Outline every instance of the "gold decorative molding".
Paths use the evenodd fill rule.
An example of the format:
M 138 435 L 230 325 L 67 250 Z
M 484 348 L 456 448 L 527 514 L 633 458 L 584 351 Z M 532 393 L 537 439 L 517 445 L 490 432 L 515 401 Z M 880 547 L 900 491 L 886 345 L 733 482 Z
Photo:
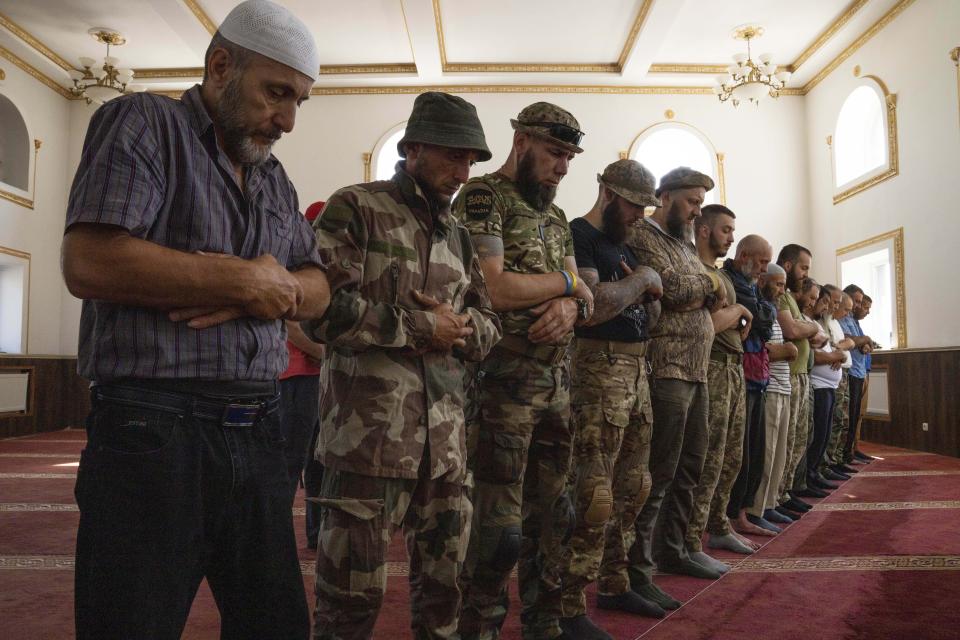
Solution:
M 724 167 L 725 153 L 717 152 L 716 154 L 718 170 L 718 183 L 720 199 L 720 204 L 727 205 L 725 179 L 725 171 Z
M 877 244 L 893 240 L 894 293 L 897 339 L 897 349 L 906 349 L 908 345 L 907 338 L 907 324 L 905 278 L 905 263 L 904 230 L 902 226 L 891 231 L 871 237 L 856 243 L 836 249 L 838 278 L 839 283 L 840 261 L 840 256 Z
M 855 65 L 853 68 L 853 73 L 854 77 L 859 77 L 861 73 L 861 69 L 860 65 Z
M 321 96 L 330 95 L 368 95 L 417 94 L 427 91 L 442 91 L 450 93 L 548 93 L 632 95 L 714 95 L 709 87 L 681 86 L 558 85 L 435 85 L 401 86 L 360 86 L 338 87 L 316 86 L 311 90 L 311 95 Z
M 804 94 L 810 91 L 862 46 L 876 35 L 914 2 L 914 0 L 901 0 L 839 54 L 802 87 Z
M 34 139 L 34 153 L 32 182 L 33 188 L 30 198 L 26 197 L 1 189 L 0 190 L 0 199 L 4 199 L 24 207 L 32 210 L 35 208 L 36 188 L 36 184 L 38 168 L 38 156 L 42 141 Z M 0 253 L 6 253 L 13 255 L 10 250 L 5 250 L 0 246 Z M 29 254 L 25 254 L 28 259 L 29 261 Z
M 618 158 L 621 160 L 625 160 L 628 159 L 628 152 L 625 150 L 620 150 L 618 154 Z
M 5 71 L 1 68 L 0 69 L 0 81 L 5 80 L 6 76 L 6 75 Z
M 0 13 L 0 25 L 50 60 L 65 71 L 69 71 L 75 68 L 64 59 L 17 24 L 4 14 Z
M 618 72 L 622 72 L 628 57 L 633 48 L 640 33 L 651 8 L 653 4 L 653 0 L 644 0 L 638 12 L 627 38 L 617 62 Z
M 636 42 L 654 0 L 643 0 L 617 61 L 610 63 L 526 63 L 518 62 L 496 63 L 452 63 L 448 61 L 445 43 L 445 38 L 441 14 L 440 0 L 432 0 L 433 9 L 442 71 L 452 73 L 502 72 L 511 73 L 604 73 L 617 74 L 621 73 L 628 57 Z
M 816 52 L 838 33 L 841 28 L 864 6 L 870 1 L 868 0 L 853 0 L 834 22 L 827 27 L 798 57 L 793 63 L 789 65 L 788 70 L 794 72 Z
M 186 67 L 182 68 L 152 68 L 134 69 L 134 80 L 149 79 L 186 78 L 202 78 L 204 71 L 204 67 Z
M 365 152 L 362 154 L 363 170 L 363 182 L 367 183 L 371 182 L 372 162 L 372 152 Z
M 665 118 L 668 120 L 672 120 L 675 116 L 675 112 L 671 109 L 667 109 L 664 113 Z
M 4 58 L 29 75 L 67 99 L 79 99 L 72 95 L 69 91 L 54 80 L 20 58 L 15 54 L 1 45 L 0 46 L 0 57 Z
M 838 193 L 833 196 L 833 204 L 835 205 L 876 185 L 898 175 L 899 171 L 898 150 L 898 137 L 896 111 L 897 95 L 889 92 L 887 86 L 879 77 L 872 75 L 866 75 L 862 78 L 872 80 L 881 90 L 884 96 L 884 102 L 886 113 L 886 131 L 888 147 L 887 169 L 881 173 L 872 176 Z M 834 149 L 831 145 L 831 154 Z
M 415 63 L 376 63 L 372 64 L 325 65 L 320 65 L 320 75 L 347 74 L 368 74 L 372 73 L 387 74 L 417 74 L 418 71 Z
M 826 143 L 828 147 L 832 147 L 833 136 L 832 135 L 828 135 L 827 137 L 826 135 Z
M 958 113 L 960 113 L 960 45 L 950 51 L 950 57 L 954 63 L 956 68 L 957 80 L 958 104 Z
M 648 73 L 667 74 L 694 74 L 709 75 L 726 74 L 729 64 L 705 64 L 683 63 L 656 63 L 649 66 Z M 777 71 L 789 71 L 790 66 L 778 65 Z
M 212 37 L 217 32 L 217 26 L 201 6 L 197 0 L 182 0 L 183 2 L 200 22 Z

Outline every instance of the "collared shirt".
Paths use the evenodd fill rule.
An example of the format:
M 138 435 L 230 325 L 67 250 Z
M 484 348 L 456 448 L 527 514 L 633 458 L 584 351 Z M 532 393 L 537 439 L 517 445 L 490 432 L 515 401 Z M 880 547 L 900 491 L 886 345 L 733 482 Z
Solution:
M 430 478 L 465 471 L 464 360 L 481 361 L 501 337 L 500 321 L 492 308 L 468 231 L 445 210 L 432 210 L 419 187 L 400 162 L 393 180 L 348 186 L 332 195 L 315 224 L 320 253 L 326 263 L 332 303 L 324 317 L 301 324 L 308 336 L 328 344 L 321 380 L 319 459 L 328 468 L 379 477 L 417 478 L 422 458 L 428 457 Z M 473 334 L 465 338 L 466 346 L 447 353 L 426 349 L 435 327 L 435 316 L 427 312 L 414 296 L 414 290 L 450 304 L 455 312 L 468 315 Z
M 201 100 L 199 85 L 192 87 L 178 100 L 146 93 L 117 98 L 98 109 L 91 120 L 69 199 L 65 228 L 81 222 L 125 228 L 131 236 L 187 253 L 202 251 L 252 259 L 268 253 L 288 268 L 321 264 L 311 227 L 299 212 L 296 192 L 281 165 L 273 156 L 262 166 L 248 170 L 245 193 L 239 186 L 232 165 L 216 141 L 213 124 Z M 191 329 L 186 322 L 171 322 L 163 310 L 84 299 L 80 327 L 78 371 L 81 376 L 99 382 L 123 378 L 274 381 L 287 366 L 286 333 L 283 321 L 244 317 L 202 330 Z
M 849 371 L 849 375 L 862 379 L 866 378 L 867 372 L 869 370 L 867 366 L 869 355 L 863 353 L 860 349 L 856 347 L 849 352 L 851 356 L 851 366 Z M 839 321 L 843 332 L 847 335 L 858 337 L 864 336 L 864 333 L 858 321 L 854 318 L 852 314 L 849 314 Z
M 630 229 L 626 243 L 632 249 L 640 263 L 649 266 L 659 274 L 663 283 L 662 312 L 660 320 L 651 332 L 651 341 L 648 356 L 655 377 L 679 379 L 691 382 L 706 382 L 709 356 L 714 337 L 714 332 L 709 310 L 703 305 L 706 297 L 713 294 L 721 285 L 718 275 L 708 273 L 691 245 L 666 233 L 649 217 Z
M 844 332 L 840 324 L 840 321 L 835 319 L 828 314 L 826 317 L 825 328 L 828 329 L 831 343 L 836 348 L 845 338 Z M 842 365 L 842 369 L 849 369 L 852 364 L 852 357 L 851 350 L 843 350 L 844 358 Z M 825 323 L 821 323 L 822 327 Z

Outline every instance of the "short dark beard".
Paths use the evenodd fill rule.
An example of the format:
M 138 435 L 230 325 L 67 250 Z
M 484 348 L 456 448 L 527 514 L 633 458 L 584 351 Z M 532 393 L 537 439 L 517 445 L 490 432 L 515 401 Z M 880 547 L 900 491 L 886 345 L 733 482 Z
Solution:
M 532 152 L 528 151 L 518 161 L 515 183 L 518 190 L 525 201 L 536 210 L 542 212 L 546 211 L 552 204 L 557 192 L 556 186 L 544 185 L 535 179 L 535 165 Z
M 717 257 L 723 257 L 727 255 L 728 249 L 720 242 L 716 240 L 711 230 L 708 243 L 710 251 Z
M 795 276 L 792 267 L 791 270 L 786 272 L 786 286 L 789 291 L 800 293 L 801 280 Z
M 762 293 L 764 299 L 770 302 L 774 302 L 777 295 L 776 290 L 777 292 L 776 285 L 767 284 L 762 287 Z
M 280 138 L 282 132 L 277 127 L 270 131 L 260 132 L 252 129 L 246 125 L 246 109 L 242 106 L 241 84 L 242 74 L 237 71 L 224 89 L 216 108 L 217 123 L 221 130 L 224 151 L 230 159 L 245 166 L 258 166 L 269 160 L 273 143 L 265 146 L 256 144 L 252 139 L 253 133 L 259 133 L 275 140 Z
M 686 230 L 687 226 L 680 212 L 678 203 L 671 202 L 670 207 L 667 211 L 666 218 L 667 233 L 677 239 L 682 241 L 688 239 L 689 234 Z
M 425 161 L 425 155 L 420 155 L 417 160 L 415 169 L 410 173 L 411 177 L 415 180 L 432 210 L 444 210 L 448 209 L 451 203 L 451 198 L 435 191 L 432 187 L 428 178 L 428 174 L 430 167 L 429 161 Z
M 601 214 L 601 230 L 610 242 L 615 245 L 621 245 L 625 241 L 628 229 L 627 225 L 622 222 L 622 218 L 620 212 L 619 202 L 615 199 L 604 208 Z

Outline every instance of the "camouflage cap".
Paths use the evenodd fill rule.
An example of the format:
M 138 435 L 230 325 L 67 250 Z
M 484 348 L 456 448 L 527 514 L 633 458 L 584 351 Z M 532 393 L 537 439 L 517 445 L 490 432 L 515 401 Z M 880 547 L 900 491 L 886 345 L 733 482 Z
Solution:
M 579 145 L 580 140 L 584 134 L 580 129 L 579 123 L 569 112 L 558 106 L 547 102 L 537 102 L 526 107 L 518 114 L 517 118 L 510 121 L 513 128 L 517 131 L 528 133 L 547 139 L 574 153 L 582 153 L 583 149 Z
M 714 182 L 711 177 L 688 167 L 677 167 L 666 174 L 660 179 L 660 183 L 655 193 L 658 198 L 663 192 L 689 188 L 703 187 L 707 192 L 714 188 Z
M 426 92 L 417 96 L 403 136 L 396 146 L 401 157 L 406 157 L 403 145 L 408 142 L 417 142 L 453 148 L 474 150 L 478 152 L 480 161 L 486 161 L 493 157 L 487 146 L 483 130 L 475 106 L 460 97 L 440 92 Z
M 661 204 L 658 198 L 654 195 L 656 182 L 653 173 L 636 160 L 622 159 L 608 165 L 602 175 L 597 174 L 597 181 L 618 195 L 635 205 L 645 207 L 650 206 L 659 207 Z

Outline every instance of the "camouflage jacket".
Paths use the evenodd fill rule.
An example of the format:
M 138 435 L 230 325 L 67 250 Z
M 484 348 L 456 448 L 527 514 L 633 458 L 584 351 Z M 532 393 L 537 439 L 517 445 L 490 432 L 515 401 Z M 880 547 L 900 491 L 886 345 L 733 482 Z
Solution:
M 480 268 L 467 231 L 445 210 L 432 213 L 417 184 L 399 165 L 394 179 L 346 187 L 333 194 L 315 225 L 320 255 L 324 261 L 331 290 L 331 305 L 323 318 L 302 324 L 309 337 L 330 345 L 322 376 L 325 390 L 320 403 L 321 428 L 316 457 L 328 468 L 381 477 L 417 478 L 422 456 L 428 455 L 432 479 L 450 471 L 465 470 L 463 360 L 482 360 L 501 336 L 500 322 L 490 303 Z M 424 310 L 411 295 L 414 289 L 451 304 L 456 312 L 468 314 L 474 333 L 468 338 L 466 347 L 447 354 L 434 351 L 420 352 L 433 333 L 435 317 Z
M 693 382 L 706 382 L 709 356 L 714 336 L 714 330 L 709 311 L 703 304 L 704 300 L 718 289 L 720 282 L 717 275 L 706 270 L 693 247 L 661 230 L 649 217 L 631 229 L 626 242 L 634 252 L 641 264 L 648 265 L 660 275 L 663 285 L 662 314 L 658 323 L 651 332 L 651 341 L 648 356 L 655 377 L 678 379 Z
M 465 184 L 453 205 L 453 213 L 469 231 L 471 235 L 490 235 L 502 238 L 504 251 L 504 271 L 526 274 L 544 274 L 563 270 L 565 257 L 574 256 L 572 235 L 564 212 L 554 204 L 544 212 L 537 211 L 526 202 L 510 179 L 498 172 L 471 179 Z M 514 310 L 500 313 L 504 333 L 526 337 L 530 326 L 537 318 L 527 310 Z M 572 331 L 565 342 L 572 340 Z

